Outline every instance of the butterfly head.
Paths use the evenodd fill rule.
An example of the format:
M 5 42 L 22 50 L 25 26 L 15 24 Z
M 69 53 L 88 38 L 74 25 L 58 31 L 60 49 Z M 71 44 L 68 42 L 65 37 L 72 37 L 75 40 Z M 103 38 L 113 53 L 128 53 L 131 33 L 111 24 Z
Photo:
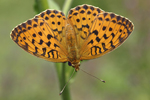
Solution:
M 80 62 L 76 63 L 72 63 L 71 66 L 74 67 L 76 72 L 79 70 Z

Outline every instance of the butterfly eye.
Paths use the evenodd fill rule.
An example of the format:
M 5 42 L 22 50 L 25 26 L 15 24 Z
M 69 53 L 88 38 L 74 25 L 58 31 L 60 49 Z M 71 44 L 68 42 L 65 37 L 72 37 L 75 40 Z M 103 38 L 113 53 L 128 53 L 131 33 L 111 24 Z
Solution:
M 68 65 L 71 66 L 72 66 L 71 62 L 68 62 Z

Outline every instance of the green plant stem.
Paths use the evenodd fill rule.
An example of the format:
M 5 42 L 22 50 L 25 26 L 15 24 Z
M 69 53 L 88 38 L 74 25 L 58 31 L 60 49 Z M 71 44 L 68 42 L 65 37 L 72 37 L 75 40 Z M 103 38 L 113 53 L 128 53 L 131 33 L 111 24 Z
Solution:
M 67 69 L 68 67 L 67 63 L 55 63 L 56 70 L 59 82 L 60 88 L 61 91 L 67 82 L 69 78 L 67 77 L 67 73 L 71 73 L 69 72 L 72 71 Z M 35 11 L 36 9 L 37 13 L 41 13 L 40 12 L 45 10 L 46 9 L 54 9 L 50 7 L 50 4 L 54 5 L 54 3 L 58 6 L 55 2 L 49 1 L 49 2 L 46 0 L 35 0 Z M 64 92 L 60 95 L 62 96 L 62 100 L 71 100 L 70 92 L 69 88 L 69 84 L 67 84 L 67 87 L 66 85 Z M 63 5 L 63 10 L 62 10 L 64 13 L 66 15 L 70 7 L 72 0 L 65 0 L 64 7 Z M 58 10 L 57 8 L 56 10 Z
M 57 63 L 55 64 L 56 66 L 57 73 L 59 80 L 60 86 L 60 90 L 62 90 L 65 85 L 66 84 L 68 80 L 66 80 L 70 78 L 67 78 L 66 72 L 67 74 L 66 68 L 68 67 L 66 63 Z M 62 95 L 62 100 L 71 100 L 70 92 L 69 85 L 68 83 L 67 86 L 66 85 L 64 92 L 60 95 Z M 65 0 L 65 2 L 63 6 L 63 10 L 62 10 L 66 16 L 67 14 L 67 13 L 70 7 L 72 0 Z
M 65 0 L 65 3 L 64 3 L 62 11 L 63 11 L 66 16 L 67 14 L 67 13 L 70 7 L 73 0 Z
M 55 66 L 56 64 L 56 68 L 59 81 L 60 85 L 60 89 L 61 91 L 67 82 L 66 78 L 67 80 L 66 71 L 67 66 L 66 63 L 56 63 Z M 69 86 L 69 84 L 67 84 L 67 87 L 66 85 L 65 89 L 61 95 L 62 96 L 62 100 L 71 100 Z M 61 67 L 61 68 L 60 69 L 60 67 Z

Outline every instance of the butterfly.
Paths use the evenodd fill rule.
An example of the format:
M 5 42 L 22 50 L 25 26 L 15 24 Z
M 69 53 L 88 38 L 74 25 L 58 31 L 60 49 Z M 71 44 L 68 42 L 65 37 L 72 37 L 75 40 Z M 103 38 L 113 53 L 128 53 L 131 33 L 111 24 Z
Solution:
M 97 58 L 113 50 L 119 46 L 126 40 L 133 30 L 133 23 L 128 19 L 124 17 L 110 12 L 106 12 L 99 8 L 91 5 L 83 4 L 85 5 L 80 5 L 70 10 L 68 14 L 67 19 L 65 16 L 63 12 L 55 10 L 46 10 L 35 16 L 34 18 L 30 19 L 14 28 L 11 33 L 11 37 L 14 42 L 23 49 L 31 54 L 49 61 L 54 62 L 70 62 L 71 66 L 75 68 L 75 72 L 79 70 L 80 62 L 82 60 L 87 60 Z

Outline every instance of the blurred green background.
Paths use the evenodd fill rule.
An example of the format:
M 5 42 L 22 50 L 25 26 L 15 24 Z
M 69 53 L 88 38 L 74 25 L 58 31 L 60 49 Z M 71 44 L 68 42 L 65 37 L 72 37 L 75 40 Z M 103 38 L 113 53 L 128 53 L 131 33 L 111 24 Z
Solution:
M 86 61 L 81 64 L 82 69 L 106 81 L 105 84 L 86 74 L 79 70 L 73 82 L 70 86 L 71 95 L 73 100 L 150 100 L 150 45 L 150 16 L 150 0 L 85 0 L 74 0 L 72 3 L 71 8 L 77 6 L 77 5 L 88 4 L 96 6 L 106 11 L 115 13 L 126 17 L 133 22 L 135 27 L 133 32 L 124 44 L 114 51 L 99 58 L 91 60 Z M 39 58 L 33 56 L 29 54 L 23 50 L 13 42 L 10 38 L 10 33 L 13 28 L 19 24 L 31 18 L 36 14 L 34 10 L 34 0 L 0 0 L 0 100 L 61 100 L 61 96 L 58 95 L 60 91 L 59 89 L 59 85 L 55 68 L 54 63 L 43 60 Z M 65 0 L 55 0 L 59 5 L 61 9 L 64 1 Z

